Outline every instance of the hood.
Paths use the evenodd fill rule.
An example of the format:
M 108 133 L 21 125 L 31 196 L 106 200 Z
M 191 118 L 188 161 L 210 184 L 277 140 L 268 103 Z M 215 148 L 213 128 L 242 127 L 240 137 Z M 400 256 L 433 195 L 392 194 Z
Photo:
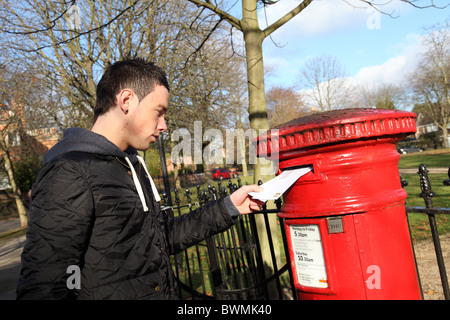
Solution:
M 134 165 L 138 161 L 137 157 L 137 150 L 130 148 L 125 151 L 120 150 L 118 147 L 103 136 L 88 130 L 81 128 L 69 128 L 64 131 L 63 135 L 63 139 L 50 149 L 44 156 L 44 165 L 59 156 L 72 151 L 80 151 L 94 154 L 116 156 L 122 158 L 128 157 Z
M 137 176 L 134 166 L 138 161 L 141 163 L 149 179 L 155 200 L 159 202 L 161 200 L 156 187 L 148 171 L 145 163 L 142 157 L 138 155 L 137 151 L 131 147 L 124 151 L 120 150 L 116 145 L 103 136 L 88 130 L 81 128 L 69 128 L 64 131 L 63 135 L 63 139 L 50 149 L 44 156 L 44 165 L 59 156 L 69 152 L 76 151 L 86 152 L 99 155 L 114 156 L 125 159 L 130 167 L 134 183 L 138 194 L 143 206 L 145 212 L 149 210 L 144 195 L 143 189 Z

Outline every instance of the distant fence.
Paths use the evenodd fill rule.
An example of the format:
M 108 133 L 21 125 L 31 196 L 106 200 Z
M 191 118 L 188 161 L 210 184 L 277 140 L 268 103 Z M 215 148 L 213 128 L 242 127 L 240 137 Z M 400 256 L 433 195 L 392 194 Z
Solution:
M 274 203 L 274 209 L 269 209 L 264 205 L 261 211 L 252 214 L 241 216 L 235 225 L 223 233 L 216 235 L 173 257 L 173 267 L 177 277 L 181 294 L 184 299 L 222 299 L 243 300 L 296 299 L 296 295 L 290 265 L 286 236 L 281 218 L 279 224 L 283 248 L 274 248 L 273 237 L 269 223 L 269 216 L 280 212 L 281 206 L 281 198 Z M 216 187 L 210 185 L 206 187 L 196 186 L 196 192 L 175 190 L 174 199 L 170 202 L 167 194 L 163 194 L 163 208 L 169 216 L 177 216 L 191 211 L 198 207 L 231 193 L 242 185 L 239 179 L 236 185 L 230 181 L 224 185 L 220 180 Z M 445 299 L 450 300 L 449 286 L 435 219 L 436 214 L 450 214 L 450 208 L 433 208 L 432 203 L 433 192 L 428 177 L 428 171 L 424 165 L 420 165 L 418 172 L 422 191 L 421 195 L 425 202 L 425 207 L 406 207 L 406 213 L 423 213 L 428 215 Z M 267 268 L 263 261 L 260 243 L 261 237 L 266 237 L 269 242 L 269 246 L 272 268 Z M 265 230 L 258 230 L 256 226 L 256 218 L 255 214 L 264 217 Z M 277 254 L 280 250 L 283 254 L 281 266 Z M 449 178 L 443 181 L 444 185 L 450 185 L 450 171 Z M 402 181 L 402 186 L 406 185 L 407 181 Z M 183 202 L 180 197 L 185 197 Z
M 180 182 L 180 186 L 183 188 L 189 188 L 195 186 L 204 184 L 206 182 L 205 173 L 192 173 L 194 174 L 181 175 L 178 177 Z M 153 179 L 157 188 L 160 193 L 164 193 L 164 182 L 162 177 L 153 178 Z M 172 190 L 175 189 L 175 178 L 173 175 L 167 177 Z

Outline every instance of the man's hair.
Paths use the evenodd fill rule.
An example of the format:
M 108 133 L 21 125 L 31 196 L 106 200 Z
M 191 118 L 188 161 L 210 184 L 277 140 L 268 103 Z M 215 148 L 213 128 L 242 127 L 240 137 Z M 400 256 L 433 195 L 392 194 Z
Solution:
M 132 89 L 140 101 L 153 91 L 156 85 L 161 85 L 165 87 L 169 90 L 169 86 L 166 74 L 162 69 L 151 62 L 147 62 L 143 59 L 137 57 L 136 59 L 122 60 L 108 66 L 105 71 L 101 79 L 97 85 L 96 92 L 96 105 L 94 111 L 94 115 L 93 122 L 95 122 L 99 116 L 108 112 L 110 108 L 116 105 L 116 96 L 122 90 L 126 88 Z

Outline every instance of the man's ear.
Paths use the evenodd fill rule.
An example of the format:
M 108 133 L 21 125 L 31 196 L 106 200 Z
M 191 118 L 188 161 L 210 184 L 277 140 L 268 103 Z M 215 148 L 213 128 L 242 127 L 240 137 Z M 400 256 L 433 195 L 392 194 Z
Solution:
M 123 89 L 116 97 L 117 101 L 117 105 L 121 110 L 124 114 L 127 114 L 129 110 L 132 101 L 134 97 L 134 93 L 133 90 L 129 89 Z

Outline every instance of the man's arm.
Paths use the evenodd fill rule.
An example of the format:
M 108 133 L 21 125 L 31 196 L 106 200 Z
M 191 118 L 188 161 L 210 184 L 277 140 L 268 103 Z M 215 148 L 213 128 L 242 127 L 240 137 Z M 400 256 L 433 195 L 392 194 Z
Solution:
M 35 186 L 33 187 L 32 200 L 28 216 L 29 220 L 27 232 L 27 240 L 22 255 L 22 267 L 17 289 L 17 299 L 65 299 L 70 298 L 71 292 L 67 287 L 66 281 L 69 275 L 67 269 L 71 264 L 81 268 L 82 259 L 89 240 L 92 215 L 93 211 L 92 197 L 86 181 L 72 163 L 66 160 L 47 165 L 39 173 Z
M 224 231 L 235 223 L 239 214 L 246 214 L 255 211 L 260 210 L 260 207 L 263 203 L 257 200 L 252 200 L 248 193 L 254 191 L 258 192 L 263 190 L 261 187 L 254 185 L 241 187 L 232 194 L 219 200 L 210 202 L 203 206 L 187 214 L 172 219 L 168 219 L 166 224 L 171 254 L 174 254 L 187 248 L 217 233 Z

